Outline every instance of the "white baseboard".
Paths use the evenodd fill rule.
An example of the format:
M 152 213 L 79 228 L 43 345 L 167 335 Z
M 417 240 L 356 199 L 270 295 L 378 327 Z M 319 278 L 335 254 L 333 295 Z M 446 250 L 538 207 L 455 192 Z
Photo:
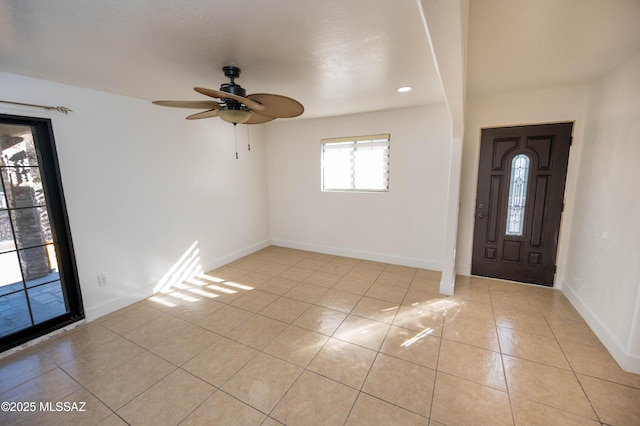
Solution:
M 151 288 L 148 295 L 137 294 L 133 295 L 123 295 L 107 301 L 87 309 L 85 309 L 85 317 L 87 321 L 92 321 L 113 312 L 133 304 L 153 295 Z
M 271 240 L 264 240 L 264 241 L 257 243 L 224 256 L 219 258 L 215 259 L 202 263 L 202 267 L 205 272 L 221 267 L 229 263 L 265 248 L 272 244 Z
M 580 314 L 592 330 L 601 341 L 622 369 L 630 373 L 640 374 L 640 355 L 627 352 L 625 345 L 620 342 L 610 331 L 607 327 L 572 288 L 566 281 L 562 281 L 561 290 Z
M 147 293 L 141 293 L 139 289 L 133 294 L 125 294 L 92 307 L 85 309 L 85 316 L 87 321 L 91 321 L 135 303 L 153 295 L 153 291 L 150 287 Z M 260 242 L 236 251 L 224 256 L 201 263 L 202 271 L 209 271 L 220 267 L 271 245 L 271 240 L 265 240 Z
M 471 273 L 471 266 L 469 265 L 457 265 L 456 268 L 456 274 L 458 275 L 469 276 L 473 275 Z
M 316 252 L 320 253 L 354 258 L 359 259 L 386 263 L 391 264 L 432 270 L 441 271 L 442 267 L 442 263 L 437 261 L 384 254 L 352 249 L 348 249 L 286 240 L 272 239 L 271 244 L 277 246 Z
M 625 371 L 637 374 L 640 374 L 640 355 L 632 354 L 627 354 L 625 365 L 624 364 L 623 368 Z

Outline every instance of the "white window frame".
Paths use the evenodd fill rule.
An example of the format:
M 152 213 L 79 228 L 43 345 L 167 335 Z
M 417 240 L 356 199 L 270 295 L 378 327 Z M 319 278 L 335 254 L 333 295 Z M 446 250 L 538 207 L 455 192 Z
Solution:
M 373 135 L 325 139 L 321 139 L 321 191 L 326 192 L 389 192 L 390 138 L 389 134 Z M 367 151 L 372 155 L 366 155 Z M 330 156 L 331 152 L 336 155 Z

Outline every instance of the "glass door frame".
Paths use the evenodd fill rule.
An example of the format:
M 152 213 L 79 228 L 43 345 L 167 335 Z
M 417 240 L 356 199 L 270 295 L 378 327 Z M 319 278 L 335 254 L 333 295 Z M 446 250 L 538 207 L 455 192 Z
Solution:
M 77 269 L 62 184 L 51 120 L 46 118 L 39 118 L 0 114 L 0 124 L 23 126 L 31 128 L 37 154 L 54 244 L 56 248 L 60 279 L 68 310 L 65 314 L 55 317 L 0 338 L 0 352 L 4 351 L 84 319 L 84 312 Z

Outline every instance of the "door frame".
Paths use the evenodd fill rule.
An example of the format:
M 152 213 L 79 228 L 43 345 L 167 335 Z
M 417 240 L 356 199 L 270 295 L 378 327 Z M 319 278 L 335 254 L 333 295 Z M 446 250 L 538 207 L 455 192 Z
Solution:
M 476 174 L 476 190 L 473 207 L 474 221 L 472 236 L 472 253 L 470 275 L 490 277 L 551 287 L 556 287 L 556 281 L 560 251 L 560 244 L 566 199 L 567 181 L 569 174 L 570 153 L 575 129 L 575 121 L 561 121 L 555 122 L 536 123 L 513 125 L 491 126 L 482 127 L 479 137 L 479 144 L 478 167 Z M 497 134 L 488 137 L 501 139 L 501 132 L 504 132 L 505 141 L 514 138 L 524 138 L 535 138 L 544 135 L 546 128 L 551 128 L 547 134 L 556 136 L 562 142 L 554 151 L 550 151 L 558 160 L 552 158 L 552 167 L 561 167 L 559 176 L 562 180 L 562 187 L 560 192 L 548 192 L 549 196 L 553 198 L 555 217 L 547 230 L 555 234 L 553 239 L 547 234 L 547 241 L 554 240 L 551 266 L 553 270 L 550 283 L 545 283 L 549 278 L 548 273 L 550 272 L 548 262 L 546 267 L 548 272 L 536 278 L 532 276 L 526 279 L 521 277 L 515 278 L 520 273 L 514 269 L 515 265 L 509 265 L 511 259 L 507 259 L 506 267 L 511 271 L 500 277 L 500 272 L 493 273 L 490 266 L 484 265 L 478 257 L 479 245 L 477 248 L 478 220 L 484 216 L 478 215 L 480 203 L 484 203 L 480 196 L 481 178 L 494 177 L 500 176 L 500 170 L 506 179 L 499 192 L 506 191 L 501 197 L 506 196 L 508 199 L 509 183 L 509 173 L 511 166 L 500 169 L 491 168 L 484 173 L 482 167 L 493 167 L 487 161 L 492 162 L 496 159 L 483 156 L 483 144 L 489 142 L 485 137 L 484 131 L 493 131 Z M 531 147 L 526 143 L 516 149 L 515 147 L 506 151 L 505 155 L 515 149 L 517 153 L 529 151 Z M 501 235 L 497 248 L 503 251 L 502 240 L 505 235 Z M 501 199 L 499 209 L 504 211 L 506 199 Z M 531 128 L 530 134 L 518 133 L 518 129 L 525 130 Z M 532 194 L 532 187 L 528 186 L 527 201 Z M 496 224 L 502 227 L 504 219 Z M 509 130 L 513 131 L 513 136 L 508 134 Z M 533 255 L 535 251 L 536 244 L 528 248 L 534 247 Z M 544 216 L 547 217 L 546 206 Z M 547 258 L 549 252 L 545 251 L 540 253 L 547 253 Z M 530 241 L 526 238 L 523 242 Z M 531 222 L 529 226 L 535 226 Z M 477 269 L 483 269 L 482 273 Z M 533 214 L 529 211 L 527 215 Z M 485 177 L 480 175 L 485 173 Z
M 22 344 L 44 335 L 65 327 L 85 318 L 78 273 L 63 189 L 51 119 L 3 114 L 0 114 L 0 121 L 4 124 L 31 127 L 38 156 L 44 190 L 46 195 L 49 217 L 54 243 L 57 249 L 60 278 L 69 312 L 0 338 L 0 352 Z

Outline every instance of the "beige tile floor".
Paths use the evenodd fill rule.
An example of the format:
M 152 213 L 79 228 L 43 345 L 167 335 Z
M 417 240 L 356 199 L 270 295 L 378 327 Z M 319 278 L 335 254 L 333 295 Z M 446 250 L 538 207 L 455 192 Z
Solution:
M 270 247 L 214 271 L 199 276 L 138 303 L 0 360 L 0 401 L 23 402 L 39 402 L 85 402 L 85 412 L 1 412 L 0 424 L 87 425 L 96 424 L 203 425 L 345 425 L 640 425 L 640 376 L 623 372 L 561 293 L 551 289 L 480 278 L 458 277 L 455 298 L 438 294 L 439 273 L 430 271 L 275 247 Z

